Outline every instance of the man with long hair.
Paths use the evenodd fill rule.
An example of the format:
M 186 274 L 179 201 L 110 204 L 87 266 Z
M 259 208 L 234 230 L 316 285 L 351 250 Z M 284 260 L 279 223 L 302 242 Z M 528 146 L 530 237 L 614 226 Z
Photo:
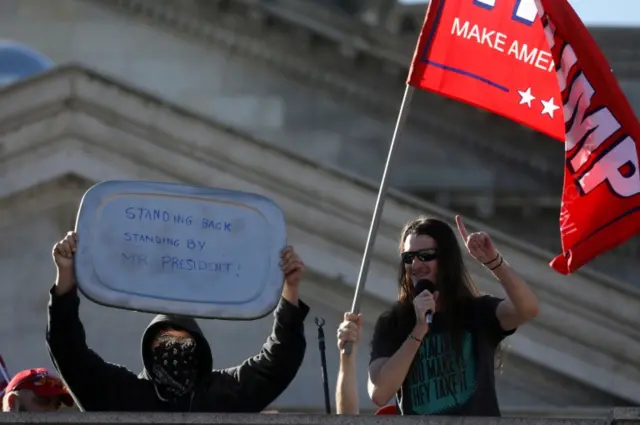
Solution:
M 456 220 L 459 233 L 470 255 L 487 269 L 502 285 L 507 295 L 505 299 L 480 294 L 466 269 L 455 232 L 446 222 L 437 219 L 421 217 L 407 224 L 401 232 L 397 303 L 378 319 L 374 332 L 369 370 L 369 394 L 375 405 L 384 406 L 395 394 L 399 410 L 404 415 L 446 415 L 501 416 L 496 395 L 494 374 L 496 353 L 502 340 L 515 332 L 516 328 L 537 316 L 539 311 L 538 299 L 529 287 L 511 268 L 485 232 L 468 233 L 461 217 L 457 215 Z M 416 283 L 430 281 L 431 290 L 417 290 Z M 428 312 L 431 320 L 426 319 Z

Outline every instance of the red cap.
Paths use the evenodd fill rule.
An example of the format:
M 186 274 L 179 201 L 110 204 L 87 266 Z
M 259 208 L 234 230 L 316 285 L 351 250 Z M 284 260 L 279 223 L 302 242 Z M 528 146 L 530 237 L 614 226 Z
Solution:
M 376 411 L 376 415 L 398 415 L 399 413 L 397 408 L 396 405 L 388 405 L 381 408 Z
M 63 403 L 69 406 L 73 406 L 73 400 L 67 389 L 64 385 L 61 379 L 51 374 L 47 369 L 41 368 L 21 370 L 13 377 L 5 389 L 5 393 L 26 389 L 34 392 L 37 396 L 45 398 L 60 396 Z

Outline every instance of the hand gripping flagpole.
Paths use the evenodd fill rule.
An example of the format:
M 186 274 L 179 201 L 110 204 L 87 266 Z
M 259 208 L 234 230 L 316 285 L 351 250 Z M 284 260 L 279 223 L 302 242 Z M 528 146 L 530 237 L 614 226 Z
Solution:
M 369 269 L 372 254 L 384 207 L 384 204 L 388 190 L 391 166 L 398 143 L 398 139 L 405 124 L 414 90 L 415 89 L 407 83 L 398 115 L 381 181 L 367 240 L 362 260 L 359 274 L 351 309 L 351 312 L 355 314 L 359 313 L 362 293 L 364 289 Z M 350 355 L 352 351 L 352 343 L 346 343 L 343 350 L 344 354 Z

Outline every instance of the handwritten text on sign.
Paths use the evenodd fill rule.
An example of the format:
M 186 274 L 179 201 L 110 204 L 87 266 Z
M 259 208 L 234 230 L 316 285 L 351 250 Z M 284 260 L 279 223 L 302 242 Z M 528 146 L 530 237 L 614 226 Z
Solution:
M 242 302 L 258 295 L 263 288 L 265 276 L 269 276 L 272 270 L 273 249 L 271 231 L 265 216 L 253 206 L 240 202 L 211 199 L 200 199 L 187 196 L 147 195 L 116 195 L 105 202 L 96 222 L 96 240 L 92 242 L 92 259 L 99 281 L 108 282 L 110 288 L 121 293 L 131 293 L 163 299 L 182 300 L 190 302 L 212 301 L 226 303 Z
M 78 267 L 86 283 L 85 289 L 107 304 L 158 312 L 173 303 L 177 311 L 193 313 L 214 307 L 216 317 L 255 317 L 251 309 L 263 303 L 266 287 L 269 305 L 277 298 L 281 290 L 282 274 L 279 266 L 280 252 L 286 241 L 281 213 L 270 201 L 258 196 L 240 192 L 208 190 L 203 188 L 157 183 L 135 182 L 107 182 L 85 195 L 78 222 L 81 260 Z
M 132 222 L 131 230 L 122 232 L 122 240 L 137 247 L 152 245 L 163 247 L 160 255 L 151 256 L 145 253 L 141 254 L 132 251 L 122 252 L 122 259 L 123 265 L 137 268 L 148 267 L 159 268 L 163 271 L 184 271 L 222 273 L 239 272 L 240 265 L 231 262 L 215 261 L 208 260 L 204 257 L 196 258 L 192 253 L 201 253 L 207 249 L 207 233 L 232 233 L 232 223 L 215 217 L 195 217 L 163 209 L 154 209 L 136 206 L 128 206 L 123 212 L 126 219 Z M 180 226 L 196 228 L 202 234 L 202 239 L 196 238 L 181 237 L 173 232 L 166 232 L 167 227 L 180 227 Z M 145 231 L 136 230 L 135 223 L 146 224 L 157 223 L 157 231 L 153 232 L 149 230 Z

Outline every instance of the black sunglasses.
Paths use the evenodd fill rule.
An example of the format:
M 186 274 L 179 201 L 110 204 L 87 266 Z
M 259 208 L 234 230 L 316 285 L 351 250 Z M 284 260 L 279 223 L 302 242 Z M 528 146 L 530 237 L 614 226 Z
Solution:
M 437 258 L 438 254 L 436 248 L 427 249 L 416 251 L 411 251 L 403 252 L 401 255 L 402 262 L 405 264 L 411 264 L 415 258 L 423 262 L 431 261 Z

